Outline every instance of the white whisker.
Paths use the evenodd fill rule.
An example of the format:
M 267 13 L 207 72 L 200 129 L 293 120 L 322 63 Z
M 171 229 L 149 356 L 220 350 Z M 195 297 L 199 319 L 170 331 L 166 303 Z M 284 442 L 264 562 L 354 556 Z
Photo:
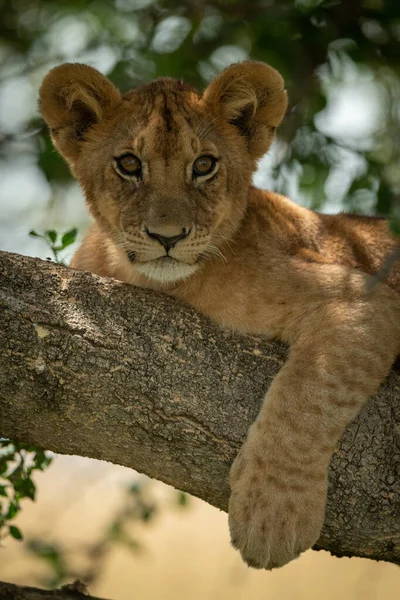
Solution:
M 232 245 L 234 242 L 234 240 L 218 232 L 213 232 L 211 236 L 213 238 L 224 243 L 229 249 L 232 253 L 233 254 L 235 254 L 235 252 Z
M 211 257 L 215 257 L 220 258 L 223 262 L 227 263 L 227 260 L 223 253 L 214 245 L 210 243 L 209 243 L 206 248 L 204 252 L 202 253 L 202 257 L 211 259 Z

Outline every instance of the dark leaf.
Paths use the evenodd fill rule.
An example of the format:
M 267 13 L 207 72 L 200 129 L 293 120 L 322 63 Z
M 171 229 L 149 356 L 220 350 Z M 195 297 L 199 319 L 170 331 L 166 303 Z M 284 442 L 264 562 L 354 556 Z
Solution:
M 11 502 L 8 508 L 8 510 L 5 516 L 6 521 L 7 520 L 10 520 L 15 517 L 19 510 L 19 504 L 18 506 L 17 502 Z
M 4 476 L 8 469 L 8 463 L 10 459 L 11 458 L 8 458 L 4 457 L 0 459 L 0 476 Z
M 31 478 L 27 477 L 22 479 L 15 482 L 14 486 L 17 493 L 19 499 L 26 497 L 30 498 L 31 500 L 35 500 L 35 492 L 36 490 L 35 485 Z
M 16 482 L 17 482 L 21 479 L 22 475 L 22 466 L 20 463 L 7 477 L 11 483 L 15 486 Z
M 23 540 L 23 536 L 19 528 L 15 526 L 11 525 L 13 526 L 9 526 L 9 532 L 12 537 L 17 540 Z
M 39 449 L 33 459 L 34 461 L 34 468 L 38 469 L 42 471 L 52 462 L 52 457 L 47 455 L 46 455 L 45 451 Z

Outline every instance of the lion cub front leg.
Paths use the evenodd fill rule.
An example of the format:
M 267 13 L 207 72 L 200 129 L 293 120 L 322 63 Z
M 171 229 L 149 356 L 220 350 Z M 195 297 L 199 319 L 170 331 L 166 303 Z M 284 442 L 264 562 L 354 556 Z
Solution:
M 312 546 L 318 539 L 324 520 L 327 492 L 329 462 L 333 451 L 347 424 L 355 417 L 365 400 L 375 392 L 393 364 L 400 347 L 400 312 L 395 300 L 383 294 L 382 302 L 387 301 L 386 310 L 373 302 L 341 314 L 337 324 L 329 310 L 325 311 L 325 330 L 306 332 L 291 348 L 289 359 L 271 385 L 257 420 L 251 427 L 245 442 L 232 466 L 230 478 L 231 494 L 229 506 L 229 520 L 232 542 L 249 566 L 270 569 L 284 565 Z

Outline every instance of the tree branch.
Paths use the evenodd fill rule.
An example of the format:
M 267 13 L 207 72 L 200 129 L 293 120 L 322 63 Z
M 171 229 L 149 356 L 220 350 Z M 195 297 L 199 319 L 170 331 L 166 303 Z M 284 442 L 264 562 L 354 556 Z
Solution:
M 128 466 L 197 496 L 226 511 L 229 492 L 227 482 L 229 468 L 257 412 L 270 382 L 285 360 L 286 347 L 255 336 L 241 336 L 219 328 L 197 313 L 167 296 L 34 259 L 0 252 L 0 434 L 62 453 L 93 457 Z M 316 548 L 328 550 L 337 555 L 354 555 L 400 563 L 400 374 L 393 371 L 374 399 L 369 401 L 357 419 L 348 428 L 331 462 L 329 498 L 325 526 Z
M 44 590 L 36 588 L 16 585 L 13 584 L 0 582 L 0 600 L 101 600 L 101 599 L 86 595 L 86 593 L 81 593 L 76 589 L 75 584 L 64 586 L 58 590 Z

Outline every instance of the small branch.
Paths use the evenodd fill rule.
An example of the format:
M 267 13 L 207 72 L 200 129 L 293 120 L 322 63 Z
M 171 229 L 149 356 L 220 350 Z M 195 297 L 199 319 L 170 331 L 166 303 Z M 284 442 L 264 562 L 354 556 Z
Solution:
M 255 336 L 240 336 L 219 328 L 191 309 L 166 296 L 38 260 L 0 252 L 0 435 L 38 445 L 57 452 L 91 457 L 125 465 L 200 497 L 219 508 L 226 510 L 229 493 L 227 478 L 230 466 L 257 412 L 270 382 L 285 360 L 286 347 Z M 354 555 L 400 563 L 400 375 L 393 371 L 379 392 L 347 430 L 331 462 L 329 496 L 325 525 L 317 546 L 341 556 Z

